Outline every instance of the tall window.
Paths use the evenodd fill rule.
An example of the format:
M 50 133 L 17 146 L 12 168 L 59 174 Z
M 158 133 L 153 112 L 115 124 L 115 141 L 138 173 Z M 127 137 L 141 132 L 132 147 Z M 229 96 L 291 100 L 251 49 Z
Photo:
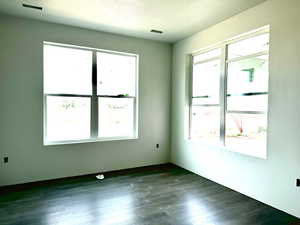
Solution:
M 137 138 L 137 132 L 137 55 L 111 52 L 74 47 L 68 47 L 45 42 L 44 47 L 44 144 L 53 144 L 104 140 Z
M 193 59 L 193 81 L 192 96 L 191 119 L 191 138 L 198 138 L 206 141 L 212 143 L 218 143 L 220 138 L 220 73 L 221 53 L 221 49 L 217 49 L 212 51 L 197 55 Z
M 227 149 L 264 158 L 266 157 L 266 143 L 267 121 L 268 99 L 268 64 L 269 34 L 266 29 L 253 36 L 238 41 L 227 43 L 219 48 L 203 53 L 197 54 L 193 56 L 192 89 L 190 129 L 190 138 L 202 140 L 206 142 L 213 140 L 218 143 L 224 144 Z

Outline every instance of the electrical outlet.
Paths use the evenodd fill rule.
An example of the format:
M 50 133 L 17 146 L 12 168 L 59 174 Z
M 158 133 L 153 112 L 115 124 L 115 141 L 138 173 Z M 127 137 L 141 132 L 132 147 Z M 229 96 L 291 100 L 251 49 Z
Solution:
M 8 163 L 8 157 L 4 157 L 3 160 L 4 163 Z
M 300 187 L 300 179 L 296 179 L 296 186 L 299 187 Z

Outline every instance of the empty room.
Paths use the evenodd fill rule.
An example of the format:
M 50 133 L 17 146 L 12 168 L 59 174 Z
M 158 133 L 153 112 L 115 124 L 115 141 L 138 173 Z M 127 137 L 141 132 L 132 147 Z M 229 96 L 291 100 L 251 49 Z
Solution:
M 0 0 L 0 225 L 300 225 L 300 103 L 300 0 L 88 0 Z

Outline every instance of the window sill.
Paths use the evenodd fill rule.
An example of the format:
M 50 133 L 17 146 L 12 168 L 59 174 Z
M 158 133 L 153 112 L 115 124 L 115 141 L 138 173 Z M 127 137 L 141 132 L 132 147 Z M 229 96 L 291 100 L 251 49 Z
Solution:
M 241 147 L 240 150 L 237 148 L 234 149 L 232 148 L 227 147 L 221 144 L 208 142 L 195 138 L 188 138 L 187 140 L 192 143 L 195 143 L 204 145 L 208 147 L 217 148 L 221 150 L 227 151 L 240 154 L 247 156 L 254 157 L 260 159 L 267 160 L 267 152 L 266 150 L 262 151 L 257 151 L 259 150 L 254 151 L 249 150 L 245 150 L 245 148 Z
M 256 151 L 257 152 L 253 151 L 249 151 L 251 150 L 247 151 L 243 150 L 233 149 L 225 148 L 224 146 L 225 150 L 232 152 L 237 153 L 248 156 L 257 158 L 267 160 L 267 155 L 266 151 L 260 151 L 262 152 Z
M 87 143 L 102 142 L 115 141 L 130 140 L 134 140 L 139 138 L 136 136 L 130 136 L 128 137 L 110 137 L 104 138 L 88 139 L 76 140 L 60 141 L 56 141 L 50 142 L 44 141 L 43 145 L 46 146 L 60 145 L 75 144 Z

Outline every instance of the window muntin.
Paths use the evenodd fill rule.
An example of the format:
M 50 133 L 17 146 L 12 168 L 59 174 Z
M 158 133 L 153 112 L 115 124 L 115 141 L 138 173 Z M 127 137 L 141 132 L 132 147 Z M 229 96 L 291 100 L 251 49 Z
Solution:
M 268 99 L 268 81 L 269 79 L 268 66 L 269 35 L 268 31 L 262 31 L 261 33 L 237 42 L 225 43 L 222 48 L 222 55 L 218 58 L 206 59 L 202 62 L 194 59 L 198 56 L 193 54 L 192 90 L 190 114 L 190 138 L 202 140 L 211 144 L 211 134 L 217 134 L 216 130 L 220 127 L 220 131 L 216 137 L 220 136 L 218 144 L 223 143 L 226 149 L 264 158 L 266 157 L 266 143 Z M 198 82 L 199 78 L 195 78 L 196 65 L 213 61 L 214 60 L 220 60 L 219 71 L 210 71 L 205 75 L 202 74 L 201 85 L 194 84 L 195 80 Z M 207 87 L 218 87 L 220 97 L 218 101 L 210 96 L 216 96 L 216 94 L 203 94 L 201 91 L 209 92 Z M 210 112 L 206 107 L 215 107 L 215 113 Z M 195 93 L 201 96 L 205 96 L 206 102 L 202 98 L 198 99 Z M 219 78 L 215 80 L 210 78 L 214 75 Z M 219 116 L 217 116 L 216 109 L 219 109 Z
M 137 55 L 104 51 L 93 49 L 87 49 L 74 46 L 65 46 L 58 44 L 44 43 L 44 110 L 44 144 L 58 144 L 108 140 L 128 139 L 137 138 L 137 63 Z M 121 69 L 115 70 L 118 65 Z

